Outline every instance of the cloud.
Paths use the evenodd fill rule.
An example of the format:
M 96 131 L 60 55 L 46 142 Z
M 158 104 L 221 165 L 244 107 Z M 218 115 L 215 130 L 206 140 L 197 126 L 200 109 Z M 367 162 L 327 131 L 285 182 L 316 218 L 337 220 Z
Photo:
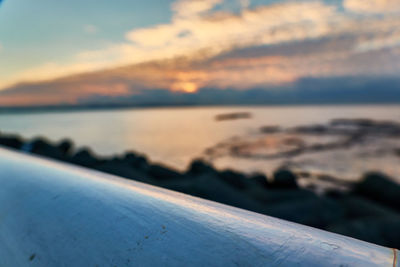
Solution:
M 173 20 L 170 24 L 159 25 L 155 27 L 131 31 L 127 35 L 127 39 L 131 41 L 137 48 L 161 51 L 167 55 L 186 54 L 200 49 L 211 48 L 217 53 L 234 47 L 263 44 L 272 44 L 280 42 L 300 40 L 320 36 L 329 31 L 331 21 L 337 16 L 335 6 L 328 6 L 318 2 L 310 2 L 302 3 L 295 2 L 291 3 L 278 4 L 252 9 L 245 9 L 239 14 L 234 14 L 227 12 L 217 12 L 198 17 L 195 15 L 187 18 L 183 11 L 177 11 Z M 206 6 L 189 8 L 189 14 L 201 14 L 200 10 L 207 11 L 215 4 L 222 1 L 200 1 Z M 190 3 L 195 4 L 199 1 L 185 1 L 177 3 Z
M 76 77 L 73 78 L 65 78 L 48 82 L 24 83 L 13 86 L 11 89 L 0 91 L 0 106 L 7 106 L 11 105 L 18 106 L 33 106 L 40 105 L 63 104 L 77 104 L 80 99 L 98 95 L 102 96 L 113 97 L 130 94 L 133 92 L 128 89 L 127 84 L 111 80 L 98 82 L 90 81 L 85 82 Z
M 343 5 L 347 10 L 358 13 L 389 13 L 400 12 L 400 1 L 396 0 L 344 0 Z
M 382 18 L 368 18 L 353 20 L 338 15 L 336 7 L 316 2 L 306 3 L 289 3 L 266 6 L 255 9 L 245 9 L 239 14 L 226 13 L 222 14 L 209 14 L 205 17 L 184 20 L 178 19 L 174 20 L 170 23 L 132 31 L 127 34 L 130 43 L 116 45 L 104 50 L 82 52 L 69 62 L 62 64 L 50 62 L 44 64 L 20 73 L 16 76 L 0 82 L 3 87 L 8 87 L 16 81 L 44 80 L 92 71 L 96 71 L 106 68 L 110 69 L 123 65 L 172 59 L 176 57 L 185 57 L 192 61 L 203 61 L 225 53 L 248 48 L 248 51 L 257 51 L 258 47 L 267 47 L 267 49 L 275 49 L 291 44 L 290 48 L 284 51 L 285 55 L 291 54 L 299 48 L 305 49 L 310 48 L 312 53 L 317 53 L 319 48 L 312 42 L 304 41 L 330 39 L 329 47 L 322 52 L 332 56 L 338 53 L 332 53 L 345 45 L 341 56 L 349 56 L 352 52 L 359 53 L 398 46 L 400 18 L 394 17 Z M 353 38 L 349 44 L 349 36 Z M 170 89 L 176 90 L 176 86 Z
M 222 0 L 180 0 L 173 3 L 172 8 L 172 9 L 175 13 L 175 18 L 180 19 L 187 19 L 187 18 L 191 19 L 194 17 L 199 17 L 206 13 L 206 12 L 211 10 L 211 9 L 217 5 L 222 3 L 224 1 Z
M 69 75 L 84 71 L 92 71 L 107 67 L 111 68 L 120 65 L 124 65 L 184 56 L 193 57 L 194 61 L 199 57 L 210 57 L 233 48 L 264 44 L 273 44 L 319 37 L 328 34 L 332 26 L 331 21 L 337 18 L 336 11 L 337 7 L 320 3 L 315 1 L 302 3 L 294 2 L 264 6 L 254 9 L 245 8 L 238 14 L 227 11 L 212 11 L 223 0 L 191 1 L 176 1 L 172 7 L 174 13 L 171 23 L 133 30 L 126 34 L 127 42 L 113 45 L 105 49 L 80 52 L 70 63 L 58 64 L 54 62 L 49 62 L 18 74 L 1 83 L 0 87 L 7 87 L 18 81 L 24 81 L 57 78 L 60 74 Z
M 278 3 L 251 8 L 248 1 L 239 0 L 235 3 L 242 5 L 240 12 L 224 9 L 224 0 L 181 0 L 172 4 L 173 16 L 169 23 L 127 31 L 125 42 L 112 45 L 104 49 L 91 51 L 83 51 L 64 64 L 50 62 L 18 74 L 1 84 L 9 89 L 1 94 L 0 105 L 13 96 L 14 101 L 25 102 L 31 97 L 33 103 L 50 103 L 56 100 L 73 103 L 92 96 L 111 98 L 122 95 L 126 96 L 139 94 L 145 90 L 160 89 L 176 92 L 193 92 L 201 88 L 208 88 L 246 90 L 250 88 L 271 88 L 288 86 L 305 77 L 370 76 L 394 75 L 400 72 L 400 18 L 392 13 L 378 16 L 369 14 L 361 16 L 342 11 L 339 6 L 318 1 L 298 2 L 300 1 Z M 357 9 L 355 0 L 346 0 L 343 5 L 354 13 Z M 14 81 L 26 81 L 26 83 L 9 86 Z M 27 83 L 31 80 L 37 81 L 33 83 Z
M 6 79 L 0 80 L 0 88 L 6 88 L 11 87 L 20 83 L 35 83 L 41 81 L 48 81 L 62 77 L 76 75 L 83 73 L 99 70 L 106 67 L 111 65 L 109 63 L 104 61 L 102 62 L 98 61 L 94 62 L 88 61 L 79 61 L 74 62 L 68 62 L 64 64 L 53 62 L 48 62 L 43 64 L 20 72 L 15 75 L 10 76 Z
M 364 52 L 354 53 L 350 50 L 359 42 L 358 37 L 350 36 L 338 38 L 328 38 L 316 40 L 305 40 L 301 42 L 260 46 L 256 48 L 242 48 L 212 57 L 193 59 L 189 57 L 177 57 L 173 59 L 160 60 L 128 66 L 67 77 L 51 81 L 31 84 L 23 84 L 15 86 L 6 91 L 0 92 L 0 106 L 9 103 L 19 104 L 28 103 L 28 99 L 35 104 L 70 103 L 78 103 L 87 99 L 106 99 L 110 101 L 121 96 L 134 98 L 149 90 L 158 89 L 176 92 L 194 92 L 202 88 L 212 88 L 221 90 L 232 89 L 244 91 L 253 88 L 263 88 L 267 89 L 282 88 L 293 85 L 305 77 L 318 77 L 323 78 L 347 76 L 352 77 L 364 77 L 396 76 L 400 70 L 400 50 L 369 50 Z
M 385 32 L 380 33 L 379 35 L 369 39 L 363 40 L 361 40 L 354 50 L 357 52 L 364 52 L 372 50 L 387 49 L 393 48 L 396 47 L 400 47 L 400 30 L 395 30 L 389 33 Z

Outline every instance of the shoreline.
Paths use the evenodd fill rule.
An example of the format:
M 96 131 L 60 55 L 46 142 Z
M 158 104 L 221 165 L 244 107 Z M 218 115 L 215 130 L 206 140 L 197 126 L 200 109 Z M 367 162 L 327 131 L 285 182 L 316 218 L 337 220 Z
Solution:
M 26 140 L 16 135 L 0 135 L 0 145 L 28 153 L 35 154 L 93 169 L 191 195 L 287 220 L 333 232 L 389 247 L 400 248 L 400 231 L 398 227 L 400 223 L 400 185 L 394 182 L 388 177 L 380 173 L 366 173 L 359 182 L 351 183 L 346 191 L 332 189 L 322 194 L 318 194 L 308 189 L 300 187 L 298 181 L 300 177 L 290 169 L 279 169 L 274 171 L 273 177 L 267 177 L 261 173 L 248 175 L 232 170 L 218 170 L 208 163 L 201 160 L 193 160 L 188 169 L 182 172 L 166 167 L 161 164 L 151 163 L 144 155 L 133 152 L 129 152 L 109 157 L 99 157 L 93 154 L 89 148 L 74 148 L 73 142 L 69 140 L 64 140 L 58 143 L 54 143 L 42 138 Z

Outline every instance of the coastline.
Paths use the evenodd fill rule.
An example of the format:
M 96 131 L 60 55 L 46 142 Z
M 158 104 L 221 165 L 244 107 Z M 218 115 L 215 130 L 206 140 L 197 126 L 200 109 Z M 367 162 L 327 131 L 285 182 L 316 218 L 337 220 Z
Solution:
M 195 196 L 310 226 L 349 236 L 388 247 L 400 248 L 400 231 L 398 227 L 400 223 L 400 185 L 393 182 L 383 174 L 377 173 L 368 173 L 364 175 L 360 182 L 349 184 L 347 191 L 331 189 L 323 194 L 318 194 L 310 190 L 299 186 L 297 174 L 289 169 L 283 169 L 275 170 L 273 177 L 267 177 L 262 173 L 249 175 L 231 170 L 218 170 L 208 163 L 201 160 L 193 160 L 189 168 L 182 172 L 166 167 L 161 164 L 152 163 L 143 155 L 132 152 L 105 158 L 101 158 L 93 154 L 89 148 L 74 148 L 73 142 L 69 140 L 64 140 L 58 143 L 53 143 L 45 139 L 39 138 L 27 140 L 15 135 L 0 135 L 0 145 L 47 157 L 131 179 Z

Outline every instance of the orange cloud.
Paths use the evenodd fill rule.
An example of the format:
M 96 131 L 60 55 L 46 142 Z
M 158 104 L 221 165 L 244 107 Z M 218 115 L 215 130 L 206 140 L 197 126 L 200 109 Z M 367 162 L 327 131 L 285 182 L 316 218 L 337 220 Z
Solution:
M 147 89 L 160 89 L 191 93 L 205 87 L 221 89 L 230 88 L 243 90 L 249 88 L 279 86 L 292 83 L 303 77 L 324 77 L 346 75 L 390 75 L 398 73 L 400 69 L 399 57 L 400 35 L 400 17 L 391 14 L 382 16 L 360 16 L 340 11 L 337 6 L 320 1 L 297 1 L 261 6 L 250 10 L 247 0 L 240 1 L 242 9 L 238 14 L 224 10 L 215 11 L 217 6 L 223 6 L 224 0 L 179 0 L 172 5 L 173 15 L 170 23 L 132 30 L 126 34 L 126 42 L 95 51 L 83 51 L 68 62 L 63 64 L 52 62 L 27 70 L 1 82 L 0 87 L 9 87 L 8 91 L 0 94 L 0 105 L 11 103 L 28 103 L 29 98 L 33 104 L 47 104 L 64 102 L 71 103 L 96 95 L 109 97 L 131 95 Z M 344 5 L 348 11 L 357 12 L 362 9 L 364 0 L 345 0 Z M 389 6 L 396 11 L 393 0 L 380 1 L 372 0 L 378 10 L 384 10 Z M 243 55 L 236 51 L 247 50 L 259 51 L 250 56 Z M 18 81 L 36 81 L 23 85 L 9 86 Z M 275 49 L 263 51 L 259 47 Z
M 396 0 L 346 0 L 342 3 L 347 10 L 358 13 L 391 13 L 400 12 L 400 1 Z
M 54 62 L 50 62 L 25 71 L 0 82 L 0 87 L 7 87 L 14 83 L 22 81 L 35 81 L 55 78 L 87 71 L 94 71 L 104 68 L 113 68 L 118 66 L 172 58 L 180 56 L 195 57 L 211 57 L 234 48 L 258 45 L 273 44 L 323 36 L 329 33 L 331 20 L 339 16 L 336 11 L 337 7 L 317 2 L 290 2 L 265 6 L 254 9 L 248 9 L 245 4 L 240 14 L 236 14 L 225 11 L 215 12 L 211 11 L 215 6 L 225 1 L 219 0 L 183 0 L 173 3 L 174 14 L 171 23 L 133 30 L 126 34 L 127 42 L 113 45 L 105 49 L 81 52 L 69 62 L 61 64 Z M 199 53 L 199 51 L 206 51 L 206 53 Z
M 118 68 L 67 77 L 45 82 L 18 85 L 0 93 L 0 105 L 24 105 L 28 103 L 32 105 L 62 103 L 76 103 L 94 96 L 108 97 L 111 101 L 113 97 L 139 95 L 143 90 L 162 89 L 177 92 L 193 93 L 202 88 L 227 89 L 245 90 L 249 88 L 274 88 L 292 84 L 304 77 L 322 77 L 366 75 L 371 76 L 383 74 L 388 75 L 396 75 L 400 69 L 400 50 L 369 50 L 364 52 L 354 53 L 347 48 L 360 41 L 354 38 L 344 43 L 338 43 L 336 39 L 321 41 L 317 43 L 311 41 L 286 46 L 276 46 L 274 51 L 267 48 L 249 55 L 242 51 L 212 58 L 199 59 L 194 61 L 190 58 L 180 57 L 169 60 L 160 60 Z

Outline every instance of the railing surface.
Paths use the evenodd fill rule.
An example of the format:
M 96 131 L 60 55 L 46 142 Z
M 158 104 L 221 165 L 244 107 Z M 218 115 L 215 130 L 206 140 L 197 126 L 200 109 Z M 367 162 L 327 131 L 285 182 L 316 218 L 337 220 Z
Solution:
M 94 171 L 23 154 L 0 148 L 0 266 L 171 266 L 347 266 L 400 266 L 395 262 L 396 250 L 391 249 L 262 215 L 128 180 Z

